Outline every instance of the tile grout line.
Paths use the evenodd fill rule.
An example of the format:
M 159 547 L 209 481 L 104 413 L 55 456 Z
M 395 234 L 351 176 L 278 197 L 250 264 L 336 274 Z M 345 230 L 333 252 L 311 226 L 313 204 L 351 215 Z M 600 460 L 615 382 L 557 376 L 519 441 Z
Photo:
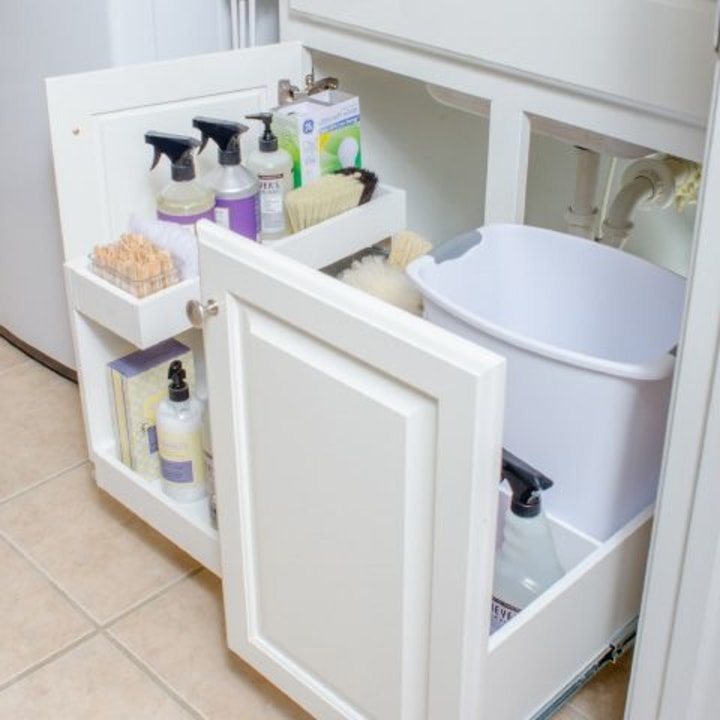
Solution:
M 6 681 L 0 683 L 0 693 L 34 673 L 53 662 L 64 655 L 70 652 L 93 637 L 102 633 L 101 629 L 96 627 L 83 634 L 63 647 L 56 650 L 49 654 L 44 658 L 34 663 Z
M 4 539 L 17 554 L 21 557 L 37 572 L 56 590 L 57 590 L 66 601 L 87 620 L 94 626 L 95 631 L 101 630 L 103 626 L 99 621 L 95 619 L 88 609 L 68 593 L 62 585 L 43 567 L 30 555 L 11 538 L 5 531 L 0 528 L 0 538 Z
M 146 605 L 158 599 L 168 593 L 178 585 L 183 582 L 201 573 L 206 568 L 199 566 L 179 576 L 162 587 L 118 613 L 99 625 L 100 630 L 109 630 L 116 624 L 131 614 L 142 608 Z
M 120 652 L 130 661 L 149 679 L 168 696 L 176 702 L 196 720 L 207 720 L 207 716 L 194 706 L 157 672 L 153 669 L 151 665 L 138 656 L 113 635 L 107 632 L 110 628 L 106 628 L 100 631 L 103 636 Z
M 89 456 L 75 462 L 41 479 L 30 485 L 25 487 L 6 497 L 0 499 L 0 506 L 18 498 L 58 478 L 63 475 L 81 467 L 87 463 L 91 463 Z
M 164 595 L 180 583 L 202 572 L 204 568 L 200 566 L 180 575 L 175 579 L 125 609 L 105 620 L 99 620 L 94 617 L 90 610 L 72 596 L 72 594 L 41 565 L 21 547 L 0 527 L 0 538 L 4 539 L 19 556 L 29 563 L 31 567 L 43 576 L 62 596 L 68 602 L 79 612 L 98 630 L 104 630 L 133 612 Z

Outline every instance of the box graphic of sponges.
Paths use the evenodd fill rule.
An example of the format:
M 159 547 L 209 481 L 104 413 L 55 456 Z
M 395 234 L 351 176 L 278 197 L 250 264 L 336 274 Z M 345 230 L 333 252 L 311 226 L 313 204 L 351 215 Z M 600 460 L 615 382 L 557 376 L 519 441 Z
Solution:
M 305 185 L 321 176 L 346 167 L 362 167 L 360 136 L 360 106 L 358 97 L 338 90 L 327 90 L 304 100 L 277 108 L 274 112 L 273 130 L 278 138 L 279 146 L 288 152 L 293 160 L 294 187 Z
M 172 360 L 180 360 L 185 370 L 190 391 L 194 393 L 195 381 L 195 371 L 193 355 L 191 349 L 175 339 L 170 339 L 151 347 L 131 353 L 108 364 L 110 386 L 115 410 L 115 418 L 121 458 L 123 462 L 141 475 L 149 479 L 161 477 L 156 430 L 156 409 L 159 402 L 168 396 L 168 369 Z

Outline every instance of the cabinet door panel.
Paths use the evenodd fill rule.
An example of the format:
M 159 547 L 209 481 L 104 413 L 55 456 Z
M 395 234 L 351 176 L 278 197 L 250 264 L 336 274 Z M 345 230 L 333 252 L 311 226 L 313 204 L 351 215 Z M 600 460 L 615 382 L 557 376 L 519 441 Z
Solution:
M 113 241 L 126 230 L 130 213 L 154 217 L 154 198 L 170 178 L 170 168 L 166 158 L 150 173 L 153 149 L 144 142 L 144 133 L 149 130 L 196 136 L 191 119 L 196 115 L 242 118 L 245 114 L 267 109 L 277 104 L 277 81 L 287 77 L 298 84 L 308 69 L 306 53 L 298 42 L 196 56 L 182 59 L 53 78 L 47 80 L 47 94 L 65 259 L 85 257 L 95 245 Z M 216 154 L 209 148 L 196 159 L 197 176 L 202 176 L 217 165 Z M 254 127 L 242 139 L 247 151 L 255 144 L 260 127 Z
M 316 271 L 252 243 L 238 243 L 227 231 L 204 222 L 200 229 L 203 296 L 220 302 L 220 312 L 205 327 L 218 497 L 226 614 L 229 646 L 319 718 L 417 718 L 478 717 L 486 654 L 491 570 L 495 532 L 505 363 L 497 356 Z
M 288 18 L 301 24 L 328 23 L 340 28 L 367 31 L 379 38 L 395 40 L 416 48 L 455 55 L 464 62 L 468 60 L 531 77 L 542 77 L 586 93 L 618 97 L 638 107 L 652 107 L 669 114 L 691 117 L 704 125 L 712 83 L 713 54 L 712 49 L 713 3 L 694 0 L 675 0 L 669 3 L 652 0 L 547 0 L 538 3 L 525 0 L 484 1 L 448 0 L 442 4 L 376 0 L 286 0 Z M 305 37 L 306 43 L 321 50 L 333 51 Z

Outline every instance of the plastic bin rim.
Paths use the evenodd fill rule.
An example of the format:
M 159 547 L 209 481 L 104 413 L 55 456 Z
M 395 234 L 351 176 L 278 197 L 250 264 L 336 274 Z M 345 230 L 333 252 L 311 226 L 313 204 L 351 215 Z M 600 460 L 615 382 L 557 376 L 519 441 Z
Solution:
M 573 367 L 586 369 L 603 374 L 637 380 L 652 381 L 665 379 L 673 372 L 675 360 L 670 348 L 655 359 L 645 363 L 629 363 L 601 358 L 557 347 L 513 333 L 491 322 L 482 320 L 445 298 L 423 282 L 421 275 L 423 268 L 437 264 L 430 256 L 422 256 L 408 265 L 406 272 L 421 292 L 423 296 L 471 327 L 476 328 L 513 346 L 532 353 Z

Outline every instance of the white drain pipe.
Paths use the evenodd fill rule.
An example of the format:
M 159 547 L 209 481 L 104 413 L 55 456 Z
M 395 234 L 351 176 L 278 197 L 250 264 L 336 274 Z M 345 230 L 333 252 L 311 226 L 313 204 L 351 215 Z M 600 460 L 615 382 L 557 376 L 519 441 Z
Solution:
M 641 159 L 628 166 L 623 175 L 622 186 L 612 203 L 602 226 L 602 242 L 611 246 L 622 248 L 630 237 L 633 227 L 632 216 L 636 209 L 655 207 L 663 208 L 668 206 L 674 201 L 678 187 L 685 182 L 694 169 L 693 163 L 669 156 L 654 156 Z
M 575 145 L 576 164 L 576 181 L 573 201 L 566 213 L 565 218 L 569 233 L 578 236 L 594 240 L 598 210 L 595 204 L 595 197 L 598 184 L 598 178 L 600 158 L 600 153 Z

